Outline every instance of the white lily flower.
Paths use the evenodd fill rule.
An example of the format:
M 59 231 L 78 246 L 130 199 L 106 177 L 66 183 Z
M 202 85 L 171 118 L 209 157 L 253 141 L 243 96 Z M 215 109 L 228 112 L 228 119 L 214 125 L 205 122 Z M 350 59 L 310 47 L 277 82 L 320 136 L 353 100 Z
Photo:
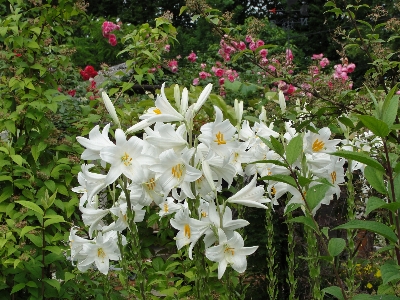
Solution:
M 158 205 L 163 202 L 167 195 L 167 192 L 163 191 L 163 190 L 156 176 L 155 172 L 152 171 L 147 168 L 143 168 L 138 172 L 141 172 L 140 181 L 133 181 L 127 188 L 132 191 L 130 195 L 134 200 L 134 201 L 141 205 L 146 206 L 150 205 L 154 201 Z
M 120 260 L 120 256 L 121 257 L 117 242 L 117 234 L 115 231 L 111 231 L 104 234 L 100 233 L 97 236 L 94 241 L 94 243 L 86 244 L 83 250 L 84 254 L 86 258 L 78 262 L 77 266 L 79 270 L 83 272 L 89 269 L 92 265 L 94 263 L 100 272 L 104 274 L 108 274 L 109 268 L 109 260 Z
M 327 127 L 319 129 L 318 134 L 308 131 L 304 136 L 303 148 L 305 153 L 313 154 L 318 153 L 328 153 L 336 151 L 336 146 L 341 140 L 335 139 L 337 140 L 329 140 L 331 133 L 330 129 Z
M 247 263 L 246 256 L 253 254 L 257 250 L 258 246 L 248 247 L 244 247 L 244 242 L 242 238 L 239 233 L 235 232 L 233 236 L 228 240 L 223 230 L 218 229 L 219 245 L 206 249 L 206 257 L 210 260 L 218 263 L 218 279 L 221 279 L 228 265 L 238 272 L 243 273 L 247 267 Z
M 163 202 L 159 204 L 160 210 L 158 214 L 159 214 L 160 218 L 161 218 L 164 216 L 172 214 L 178 211 L 183 208 L 183 205 L 180 203 L 175 203 L 175 199 L 171 197 L 167 197 Z
M 108 185 L 112 183 L 122 174 L 132 180 L 136 179 L 138 175 L 135 169 L 141 168 L 141 164 L 148 164 L 153 163 L 154 160 L 149 157 L 141 154 L 144 142 L 136 136 L 131 137 L 127 142 L 125 134 L 121 129 L 117 129 L 115 132 L 116 145 L 111 146 L 101 149 L 100 155 L 103 160 L 111 164 L 111 167 L 105 180 L 105 184 Z
M 184 149 L 188 144 L 186 138 L 186 129 L 184 124 L 180 126 L 175 130 L 175 126 L 171 124 L 166 124 L 157 122 L 154 127 L 154 131 L 149 128 L 146 128 L 145 131 L 147 135 L 145 138 L 146 141 L 152 145 L 163 150 L 172 149 L 176 151 L 180 151 Z
M 250 183 L 240 190 L 234 195 L 225 200 L 230 203 L 234 203 L 246 206 L 253 207 L 268 209 L 266 208 L 268 207 L 262 204 L 272 201 L 264 196 L 263 198 L 264 190 L 263 185 L 256 186 L 257 176 L 254 176 Z
M 250 224 L 249 222 L 243 219 L 232 220 L 232 213 L 231 209 L 227 206 L 224 208 L 222 204 L 217 208 L 213 200 L 209 202 L 208 207 L 207 214 L 201 215 L 201 220 L 209 223 L 211 226 L 205 233 L 204 241 L 205 245 L 205 249 L 209 247 L 217 241 L 216 233 L 217 229 L 222 229 L 227 237 L 230 238 L 233 236 L 234 230 L 244 227 Z M 223 213 L 222 218 L 221 217 L 220 212 Z M 222 212 L 223 208 L 225 210 Z
M 279 98 L 278 102 L 280 106 L 282 113 L 285 113 L 286 109 L 286 100 L 284 95 L 282 91 L 280 89 L 278 97 Z
M 216 152 L 220 157 L 230 156 L 232 149 L 237 147 L 237 143 L 235 138 L 236 128 L 231 124 L 229 120 L 223 120 L 223 115 L 221 110 L 216 106 L 214 107 L 216 114 L 215 121 L 212 123 L 208 123 L 204 125 L 200 129 L 202 133 L 198 136 L 198 140 L 203 143 L 209 148 Z
M 95 160 L 100 159 L 100 152 L 103 148 L 114 145 L 110 140 L 108 136 L 108 133 L 110 126 L 108 123 L 100 134 L 99 125 L 96 125 L 89 133 L 89 138 L 80 137 L 80 136 L 76 138 L 81 145 L 86 148 L 81 155 L 81 159 L 86 160 Z
M 91 239 L 94 231 L 95 230 L 101 230 L 103 226 L 102 225 L 103 218 L 109 213 L 109 209 L 99 209 L 88 207 L 89 208 L 83 207 L 79 207 L 79 209 L 82 213 L 82 219 L 85 225 L 90 226 L 89 229 L 89 236 Z
M 118 126 L 120 129 L 121 127 L 121 125 L 118 117 L 114 106 L 107 94 L 104 92 L 102 92 L 102 98 L 107 110 L 114 121 Z
M 170 224 L 176 229 L 179 230 L 175 238 L 178 250 L 184 246 L 190 244 L 189 249 L 189 258 L 192 259 L 192 250 L 198 240 L 208 228 L 209 224 L 205 222 L 190 218 L 189 213 L 189 209 L 183 208 L 176 213 L 173 219 L 170 220 Z
M 178 187 L 182 188 L 186 195 L 191 198 L 195 198 L 193 194 L 190 187 L 190 183 L 196 180 L 201 177 L 202 173 L 201 171 L 191 166 L 189 162 L 194 153 L 195 149 L 194 148 L 190 149 L 185 148 L 180 154 L 175 153 L 173 149 L 167 150 L 161 153 L 159 159 L 160 163 L 154 164 L 148 167 L 149 169 L 159 174 L 157 178 L 161 186 L 164 191 L 169 191 L 174 188 Z
M 200 95 L 197 101 L 194 105 L 193 110 L 193 114 L 195 115 L 201 108 L 209 96 L 211 92 L 212 88 L 213 85 L 210 82 L 203 90 Z
M 239 102 L 236 98 L 234 101 L 235 116 L 237 121 L 238 127 L 241 124 L 243 112 L 243 101 L 241 101 Z

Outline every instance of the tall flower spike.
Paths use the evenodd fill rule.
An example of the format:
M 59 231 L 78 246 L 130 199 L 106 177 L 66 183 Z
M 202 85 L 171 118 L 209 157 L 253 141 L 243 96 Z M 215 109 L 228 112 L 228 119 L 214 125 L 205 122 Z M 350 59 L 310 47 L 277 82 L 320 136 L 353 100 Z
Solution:
M 114 121 L 118 126 L 120 129 L 121 127 L 121 125 L 115 109 L 115 108 L 107 94 L 104 92 L 102 92 L 102 98 L 107 110 Z

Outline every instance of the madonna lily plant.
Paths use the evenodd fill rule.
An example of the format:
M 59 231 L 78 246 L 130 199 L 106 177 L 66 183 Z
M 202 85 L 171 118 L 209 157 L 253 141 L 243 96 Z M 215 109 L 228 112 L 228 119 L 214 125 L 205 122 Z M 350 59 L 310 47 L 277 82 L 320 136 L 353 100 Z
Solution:
M 196 260 L 207 259 L 218 264 L 218 278 L 222 279 L 228 267 L 240 273 L 245 272 L 247 265 L 246 257 L 256 251 L 257 246 L 244 247 L 245 241 L 239 232 L 250 223 L 246 220 L 232 218 L 239 207 L 248 207 L 268 209 L 277 204 L 280 197 L 287 193 L 289 201 L 286 210 L 301 207 L 306 215 L 312 216 L 322 204 L 329 204 L 334 194 L 338 195 L 338 185 L 344 181 L 343 160 L 330 155 L 336 148 L 340 140 L 329 140 L 330 132 L 328 128 L 299 133 L 291 127 L 290 123 L 285 124 L 286 132 L 281 135 L 274 130 L 274 123 L 266 124 L 265 111 L 261 113 L 259 120 L 251 126 L 247 120 L 242 121 L 243 103 L 235 100 L 236 127 L 223 116 L 221 109 L 215 106 L 215 120 L 201 126 L 199 136 L 194 136 L 194 120 L 211 92 L 211 84 L 205 87 L 196 102 L 190 105 L 188 89 L 184 88 L 181 95 L 178 85 L 174 87 L 175 104 L 166 99 L 164 83 L 153 106 L 140 117 L 141 121 L 123 130 L 114 107 L 107 94 L 103 93 L 104 103 L 113 120 L 113 124 L 107 124 L 101 132 L 98 125 L 91 130 L 88 138 L 78 136 L 77 141 L 85 148 L 81 159 L 90 160 L 89 166 L 84 164 L 78 178 L 80 185 L 73 190 L 81 194 L 80 208 L 84 224 L 89 227 L 89 236 L 79 237 L 77 227 L 72 228 L 70 237 L 71 257 L 81 271 L 96 266 L 102 273 L 107 274 L 110 260 L 117 261 L 124 257 L 124 245 L 131 245 L 139 255 L 140 240 L 136 223 L 145 220 L 146 206 L 159 207 L 159 218 L 170 218 L 170 224 L 176 231 L 175 237 L 177 249 L 187 249 L 188 258 Z M 141 297 L 145 298 L 147 289 L 143 262 L 138 254 L 136 268 L 138 275 L 137 284 Z M 211 274 L 202 277 L 203 283 L 196 282 L 195 290 L 201 294 L 201 287 Z M 238 191 L 227 197 L 221 195 L 231 186 Z M 118 126 L 111 138 L 110 131 L 113 126 Z M 292 178 L 304 178 L 301 185 Z M 102 170 L 98 173 L 89 172 L 89 169 Z

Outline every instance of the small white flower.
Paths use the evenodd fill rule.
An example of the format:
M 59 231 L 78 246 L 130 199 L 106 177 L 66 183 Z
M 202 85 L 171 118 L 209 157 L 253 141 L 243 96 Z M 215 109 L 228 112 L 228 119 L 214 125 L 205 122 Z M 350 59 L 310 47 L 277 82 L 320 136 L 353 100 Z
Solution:
M 232 237 L 228 240 L 223 230 L 218 229 L 219 241 L 219 245 L 206 249 L 206 257 L 210 260 L 218 263 L 218 279 L 221 279 L 228 265 L 238 272 L 243 273 L 247 267 L 247 263 L 246 256 L 253 254 L 257 250 L 258 246 L 248 247 L 244 247 L 244 242 L 242 238 L 239 233 L 235 232 Z

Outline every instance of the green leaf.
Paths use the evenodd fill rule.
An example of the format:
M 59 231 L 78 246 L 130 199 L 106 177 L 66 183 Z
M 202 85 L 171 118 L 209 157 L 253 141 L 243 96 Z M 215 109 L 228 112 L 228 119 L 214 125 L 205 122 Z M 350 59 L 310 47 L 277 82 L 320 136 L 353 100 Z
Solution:
M 286 207 L 285 213 L 284 213 L 285 215 L 293 211 L 302 206 L 304 205 L 300 203 L 292 203 L 290 204 Z
M 399 96 L 394 94 L 398 90 L 397 83 L 390 91 L 386 97 L 382 108 L 382 113 L 381 120 L 386 123 L 389 127 L 392 126 L 395 120 L 397 114 L 399 102 Z
M 284 152 L 284 148 L 282 144 L 275 138 L 271 136 L 269 140 L 260 136 L 258 136 L 270 149 L 274 151 L 279 155 L 282 157 L 283 157 Z
M 26 236 L 30 241 L 34 243 L 36 247 L 41 248 L 43 246 L 43 242 L 41 237 L 39 236 L 37 236 L 29 233 L 27 234 L 26 235 Z
M 369 166 L 367 166 L 364 171 L 364 175 L 367 180 L 372 187 L 377 191 L 382 194 L 387 194 L 388 192 L 384 183 L 383 178 L 384 173 L 380 171 Z
M 10 155 L 10 156 L 14 162 L 20 166 L 22 165 L 22 164 L 25 160 L 19 155 Z
M 400 266 L 399 266 L 393 261 L 389 261 L 382 265 L 380 269 L 382 277 L 383 283 L 384 284 L 388 284 L 388 283 L 393 281 L 396 280 L 396 282 L 400 280 Z
M 310 216 L 300 216 L 288 220 L 285 222 L 292 223 L 301 223 L 309 227 L 315 231 L 317 231 L 316 225 L 315 224 L 313 220 Z
M 39 226 L 27 226 L 23 227 L 20 233 L 20 237 L 23 238 L 25 234 L 35 229 L 40 228 L 42 227 Z
M 384 200 L 381 199 L 374 196 L 373 196 L 369 198 L 367 203 L 366 208 L 365 214 L 367 215 L 372 211 L 376 209 L 378 209 L 387 204 Z
M 152 265 L 155 271 L 160 271 L 164 265 L 164 261 L 161 257 L 157 257 L 152 260 Z
M 363 115 L 358 115 L 357 117 L 359 118 L 364 125 L 376 135 L 383 138 L 387 136 L 389 134 L 390 130 L 388 125 L 384 122 L 371 116 Z
M 159 293 L 163 295 L 168 295 L 166 296 L 174 297 L 174 296 L 177 291 L 178 290 L 174 287 L 172 287 L 170 288 L 161 290 Z
M 397 237 L 396 235 L 390 227 L 384 224 L 375 221 L 357 220 L 351 220 L 349 222 L 339 226 L 333 229 L 333 230 L 344 229 L 364 229 L 381 235 L 389 240 L 394 243 L 398 242 L 397 241 Z
M 12 289 L 10 294 L 13 294 L 19 291 L 25 287 L 25 283 L 19 283 L 15 285 L 14 285 Z
M 329 286 L 331 287 L 324 288 L 322 291 L 335 297 L 340 300 L 344 300 L 343 295 L 341 289 L 337 286 Z
M 330 186 L 325 184 L 318 184 L 320 185 L 313 186 L 308 189 L 306 195 L 306 201 L 310 209 L 313 210 L 323 199 Z
M 64 218 L 62 217 L 64 216 L 56 215 L 55 216 L 51 216 L 53 217 L 49 219 L 44 222 L 44 227 L 46 227 L 52 224 L 58 223 L 65 222 Z
M 346 246 L 346 243 L 344 239 L 340 238 L 331 238 L 329 241 L 328 245 L 328 249 L 329 253 L 331 256 L 335 256 L 339 255 L 343 251 Z
M 386 172 L 383 166 L 376 160 L 372 158 L 368 155 L 366 153 L 349 151 L 341 150 L 343 151 L 338 151 L 330 154 L 333 155 L 345 158 L 349 160 L 354 160 L 376 169 L 382 172 Z
M 289 165 L 291 165 L 296 162 L 296 161 L 300 155 L 303 151 L 303 139 L 302 135 L 297 135 L 296 137 L 292 138 L 287 146 L 286 151 L 286 159 Z
M 288 175 L 276 174 L 278 175 L 273 175 L 265 176 L 259 179 L 262 180 L 269 180 L 283 182 L 288 184 L 294 187 L 297 187 L 296 183 L 294 179 L 294 178 Z
M 57 289 L 58 293 L 60 290 L 60 283 L 59 281 L 55 279 L 50 279 L 46 278 L 42 280 L 51 286 Z
M 183 14 L 182 13 L 187 9 L 187 6 L 181 6 L 179 14 L 179 16 Z
M 44 215 L 44 213 L 42 209 L 36 204 L 32 202 L 28 201 L 21 200 L 19 201 L 14 201 L 17 203 L 40 214 L 40 215 Z

